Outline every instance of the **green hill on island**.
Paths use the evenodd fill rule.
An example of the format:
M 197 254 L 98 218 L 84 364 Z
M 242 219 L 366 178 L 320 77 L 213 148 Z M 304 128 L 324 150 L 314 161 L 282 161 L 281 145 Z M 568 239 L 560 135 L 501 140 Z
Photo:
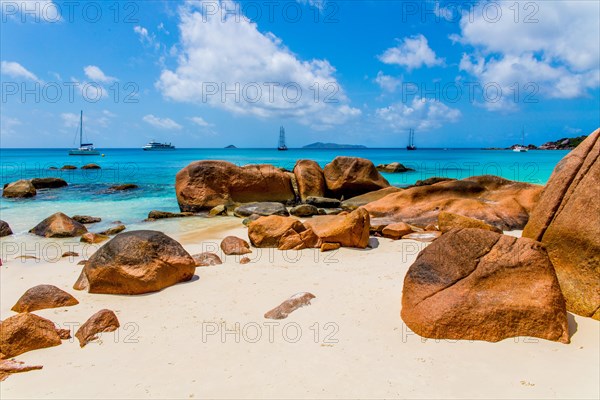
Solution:
M 367 148 L 367 147 L 363 145 L 340 144 L 334 143 L 330 143 L 317 142 L 303 146 L 303 148 L 308 149 L 355 149 L 362 148 L 360 149 Z

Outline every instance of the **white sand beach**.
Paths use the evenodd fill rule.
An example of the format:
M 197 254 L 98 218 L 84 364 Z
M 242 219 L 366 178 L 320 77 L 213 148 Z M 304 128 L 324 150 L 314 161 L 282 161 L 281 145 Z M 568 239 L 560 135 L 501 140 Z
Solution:
M 103 307 L 115 311 L 121 324 L 119 331 L 102 334 L 101 338 L 81 349 L 76 339 L 64 341 L 60 346 L 28 352 L 16 358 L 29 365 L 44 365 L 42 370 L 13 375 L 0 384 L 0 398 L 13 398 L 367 398 L 599 398 L 600 392 L 597 378 L 600 374 L 600 328 L 597 321 L 570 314 L 571 341 L 569 345 L 539 339 L 519 337 L 496 343 L 423 339 L 409 331 L 400 318 L 403 278 L 423 244 L 412 240 L 371 239 L 376 248 L 361 250 L 343 248 L 336 252 L 321 253 L 313 249 L 283 252 L 275 249 L 253 249 L 251 264 L 239 265 L 240 256 L 223 256 L 223 265 L 196 268 L 197 279 L 151 294 L 136 296 L 99 295 L 71 289 L 81 270 L 78 257 L 52 262 L 8 259 L 0 269 L 0 319 L 15 315 L 10 309 L 27 288 L 40 284 L 52 284 L 72 294 L 81 302 L 76 306 L 35 311 L 64 328 L 76 327 Z M 221 239 L 229 234 L 247 238 L 246 230 L 236 218 L 221 218 L 218 225 L 175 236 L 178 220 L 160 222 L 161 229 L 180 241 L 190 254 L 217 249 Z M 286 320 L 266 320 L 262 315 L 295 293 L 308 291 L 316 296 L 311 305 L 293 312 Z

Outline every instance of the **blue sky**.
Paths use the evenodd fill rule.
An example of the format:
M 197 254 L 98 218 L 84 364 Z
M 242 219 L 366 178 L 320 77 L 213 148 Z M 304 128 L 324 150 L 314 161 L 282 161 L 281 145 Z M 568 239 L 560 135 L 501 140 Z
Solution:
M 262 1 L 157 1 L 129 2 L 0 0 L 2 11 L 0 54 L 2 87 L 1 147 L 73 147 L 80 109 L 84 110 L 85 135 L 99 147 L 138 147 L 153 139 L 172 142 L 179 147 L 272 147 L 276 145 L 280 125 L 285 125 L 290 148 L 317 141 L 362 144 L 372 147 L 405 147 L 409 128 L 415 128 L 418 147 L 467 147 L 508 146 L 519 141 L 524 126 L 527 143 L 540 144 L 549 140 L 589 133 L 600 125 L 600 48 L 599 5 L 598 1 L 471 2 L 423 1 L 320 1 L 316 0 Z

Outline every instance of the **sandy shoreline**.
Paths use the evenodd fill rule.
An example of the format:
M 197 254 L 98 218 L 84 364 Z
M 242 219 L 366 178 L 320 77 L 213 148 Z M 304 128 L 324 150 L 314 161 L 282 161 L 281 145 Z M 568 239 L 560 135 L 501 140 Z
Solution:
M 118 332 L 103 334 L 100 340 L 81 349 L 76 341 L 65 341 L 61 346 L 29 352 L 16 358 L 30 364 L 43 364 L 43 370 L 14 375 L 0 384 L 2 398 L 333 398 L 597 398 L 600 394 L 596 378 L 600 373 L 600 330 L 597 321 L 577 316 L 570 316 L 572 335 L 569 345 L 531 338 L 508 339 L 498 343 L 423 340 L 405 327 L 399 315 L 404 274 L 424 245 L 414 241 L 379 238 L 375 249 L 359 250 L 344 248 L 334 253 L 322 253 L 312 250 L 282 252 L 274 249 L 253 249 L 252 264 L 240 265 L 238 256 L 224 258 L 224 265 L 196 269 L 197 279 L 150 295 L 134 296 L 93 295 L 71 289 L 82 267 L 75 265 L 80 258 L 52 263 L 9 259 L 1 268 L 0 315 L 2 319 L 14 314 L 9 310 L 24 291 L 37 284 L 52 284 L 73 294 L 81 303 L 76 306 L 35 312 L 63 327 L 83 322 L 102 307 L 114 310 L 122 324 Z M 192 254 L 218 246 L 219 240 L 230 234 L 247 237 L 239 219 L 227 218 L 209 226 L 174 237 Z M 290 296 L 304 290 L 317 295 L 311 306 L 300 309 L 281 321 L 264 320 L 263 314 Z M 161 221 L 161 228 L 172 233 L 182 221 Z

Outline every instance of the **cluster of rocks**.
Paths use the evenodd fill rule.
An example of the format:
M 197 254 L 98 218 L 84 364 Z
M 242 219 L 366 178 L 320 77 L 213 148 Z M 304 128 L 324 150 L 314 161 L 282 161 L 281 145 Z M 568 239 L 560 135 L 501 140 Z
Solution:
M 57 328 L 52 321 L 32 313 L 38 310 L 75 306 L 80 303 L 72 295 L 52 285 L 39 285 L 29 289 L 20 297 L 12 308 L 17 314 L 0 322 L 0 380 L 4 380 L 9 374 L 24 372 L 42 368 L 42 366 L 27 366 L 22 363 L 11 358 L 33 350 L 57 346 L 64 340 L 72 338 L 70 330 Z M 113 331 L 119 327 L 119 322 L 113 311 L 103 309 L 92 316 L 75 332 L 75 336 L 79 341 L 81 348 L 96 338 L 99 333 Z
M 23 179 L 10 183 L 4 184 L 2 196 L 6 198 L 28 198 L 36 196 L 39 189 L 53 189 L 68 186 L 68 184 L 65 180 L 58 178 L 36 178 L 28 180 Z
M 237 205 L 260 202 L 276 202 L 288 205 L 307 203 L 308 198 L 333 198 L 329 201 L 352 197 L 390 186 L 370 161 L 360 158 L 338 157 L 322 169 L 316 162 L 309 160 L 301 160 L 297 162 L 293 172 L 287 172 L 270 165 L 251 165 L 240 167 L 226 161 L 196 161 L 183 169 L 176 175 L 176 194 L 181 211 L 186 212 L 208 211 L 217 206 Z
M 597 194 L 600 183 L 600 130 L 596 130 L 557 165 L 548 183 L 533 204 L 521 238 L 504 235 L 492 226 L 446 213 L 438 214 L 439 227 L 446 233 L 420 253 L 416 261 L 409 269 L 404 281 L 401 316 L 408 327 L 421 336 L 438 339 L 458 339 L 496 341 L 515 336 L 531 336 L 569 344 L 569 331 L 567 311 L 600 320 L 600 236 L 597 231 L 600 224 L 600 199 Z M 531 197 L 522 193 L 518 202 Z M 507 191 L 506 183 L 497 183 Z

